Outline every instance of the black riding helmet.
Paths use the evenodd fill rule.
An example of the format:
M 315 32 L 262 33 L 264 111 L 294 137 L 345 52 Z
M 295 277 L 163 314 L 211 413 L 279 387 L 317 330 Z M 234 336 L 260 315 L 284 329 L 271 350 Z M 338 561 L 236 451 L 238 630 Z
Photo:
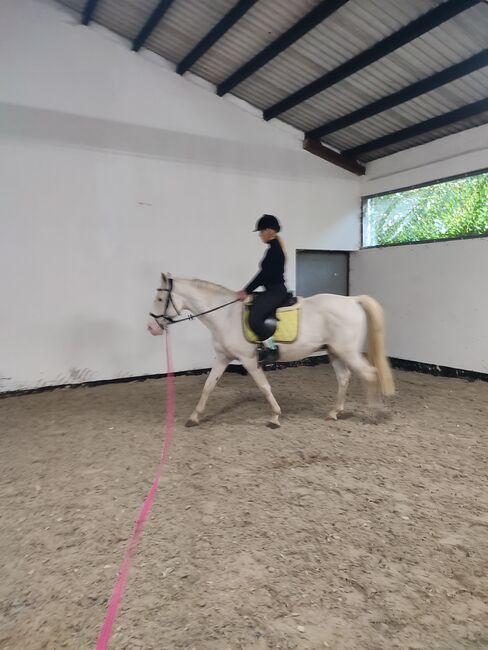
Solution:
M 259 231 L 266 230 L 264 229 L 270 228 L 280 233 L 281 227 L 278 220 L 275 216 L 268 214 L 264 214 L 257 222 L 254 232 Z

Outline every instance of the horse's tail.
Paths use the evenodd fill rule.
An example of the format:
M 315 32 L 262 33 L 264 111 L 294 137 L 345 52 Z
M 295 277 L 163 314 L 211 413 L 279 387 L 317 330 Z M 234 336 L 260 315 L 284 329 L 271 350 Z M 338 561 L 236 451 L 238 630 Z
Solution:
M 384 340 L 385 330 L 385 322 L 382 308 L 378 302 L 372 297 L 365 295 L 355 297 L 356 301 L 360 304 L 366 313 L 368 326 L 368 350 L 367 354 L 370 362 L 377 370 L 380 387 L 383 395 L 388 396 L 393 395 L 395 391 L 394 381 L 390 365 L 386 356 Z

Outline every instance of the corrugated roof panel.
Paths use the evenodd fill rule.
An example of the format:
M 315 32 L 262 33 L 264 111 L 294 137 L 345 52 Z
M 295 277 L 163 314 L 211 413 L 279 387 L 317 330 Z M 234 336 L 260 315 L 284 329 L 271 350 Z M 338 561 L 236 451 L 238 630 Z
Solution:
M 366 70 L 356 74 L 315 98 L 293 109 L 280 117 L 305 131 L 310 130 L 339 116 L 344 115 L 379 98 L 388 94 L 375 95 L 373 90 L 377 85 L 381 86 L 381 69 L 375 68 L 372 80 L 366 76 Z M 464 104 L 475 100 L 471 97 L 479 98 L 480 92 L 486 96 L 488 86 L 483 75 L 478 71 L 459 79 L 456 83 L 464 98 Z M 420 121 L 424 115 L 422 111 L 422 102 L 429 102 L 429 95 L 424 94 L 415 99 L 417 110 L 416 121 Z M 408 110 L 408 105 L 404 103 L 394 109 L 402 112 Z M 400 84 L 393 90 L 398 90 L 410 84 Z M 444 86 L 437 90 L 442 97 L 442 91 L 449 86 Z M 392 69 L 385 67 L 385 77 Z
M 403 25 L 426 11 L 425 1 L 407 3 L 408 15 L 404 17 L 405 7 L 400 13 L 403 17 L 403 21 L 391 19 L 384 10 L 385 0 L 371 1 L 368 5 L 369 11 L 365 11 L 365 2 L 352 0 L 336 13 L 271 62 L 247 81 L 248 87 L 255 81 L 261 85 L 263 104 L 266 100 L 265 89 L 267 79 L 271 77 L 278 86 L 284 91 L 280 99 L 292 93 L 366 49 L 397 30 Z M 277 100 L 270 97 L 267 106 L 271 105 Z M 233 91 L 242 97 L 243 93 L 237 88 Z M 439 2 L 431 2 L 435 6 Z
M 488 37 L 485 37 L 484 45 L 466 38 L 466 33 L 461 28 L 457 16 L 443 25 L 451 24 L 451 35 L 448 39 L 443 32 L 441 26 L 351 76 L 347 79 L 320 93 L 280 116 L 283 120 L 300 128 L 308 129 L 313 128 L 342 114 L 341 107 L 346 106 L 345 112 L 349 112 L 379 98 L 401 89 L 412 83 L 463 60 L 487 46 Z M 488 29 L 488 8 L 473 7 L 464 13 L 463 25 L 469 17 L 469 24 L 479 23 L 484 18 Z M 434 56 L 439 50 L 447 48 L 449 43 L 453 43 L 448 57 Z M 348 86 L 350 90 L 354 88 L 357 94 L 357 101 L 351 103 L 353 97 L 346 91 L 343 97 L 342 90 Z M 331 106 L 331 97 L 339 110 L 334 111 Z M 453 29 L 457 35 L 454 40 Z M 250 86 L 253 79 L 248 79 Z
M 426 120 L 446 113 L 486 97 L 486 89 L 488 85 L 488 68 L 469 75 L 464 79 L 454 81 L 442 88 L 432 91 L 421 97 L 413 99 L 397 107 L 393 108 L 325 137 L 323 141 L 342 150 L 370 141 L 385 134 L 394 132 Z
M 259 0 L 219 41 L 218 46 L 210 50 L 193 66 L 192 71 L 215 83 L 219 83 L 258 53 L 272 42 L 318 4 L 317 0 L 297 0 L 293 3 L 288 0 Z
M 440 138 L 488 123 L 488 112 L 479 115 L 446 127 L 442 128 L 421 136 L 417 136 L 401 143 L 395 144 L 361 156 L 360 160 L 365 163 L 412 147 L 427 143 Z
M 124 37 L 132 41 L 139 32 L 154 9 L 158 4 L 158 0 L 99 0 L 94 17 L 96 22 Z
M 445 25 L 446 44 L 449 45 L 451 38 L 455 40 L 459 47 L 473 45 L 477 46 L 481 49 L 487 46 L 488 42 L 487 30 L 488 14 L 488 8 L 486 0 L 484 2 L 473 7 L 469 10 L 458 15 L 455 22 L 448 21 Z M 465 37 L 469 34 L 469 38 Z
M 59 0 L 59 3 L 64 5 L 76 11 L 81 13 L 83 10 L 86 3 L 86 0 Z
M 203 2 L 199 0 L 186 0 L 182 2 L 176 1 L 146 42 L 145 47 L 176 63 L 180 62 L 193 48 L 235 4 L 235 0 L 215 0 Z
M 433 6 L 440 4 L 439 0 L 415 0 L 400 5 L 399 13 L 400 17 L 388 14 L 385 10 L 392 0 L 369 0 L 366 12 L 364 0 L 349 0 L 349 2 L 279 55 L 250 78 L 266 82 L 270 78 L 283 90 L 282 98 L 295 91 L 392 33 Z M 275 25 L 278 17 L 288 16 L 290 2 L 285 0 L 273 2 L 263 0 L 256 5 L 252 18 L 256 25 L 245 17 L 220 41 L 218 50 L 203 57 L 201 65 L 206 67 L 207 77 L 217 84 L 263 48 L 254 43 L 250 52 L 246 51 L 250 30 L 255 32 L 258 25 Z M 283 20 L 282 31 L 296 22 L 296 15 L 292 21 L 291 15 L 287 25 Z M 242 98 L 244 93 L 237 88 L 233 92 Z M 200 72 L 199 66 L 195 66 L 195 72 Z M 261 95 L 265 98 L 265 87 Z M 225 59 L 224 63 L 220 58 L 221 54 Z

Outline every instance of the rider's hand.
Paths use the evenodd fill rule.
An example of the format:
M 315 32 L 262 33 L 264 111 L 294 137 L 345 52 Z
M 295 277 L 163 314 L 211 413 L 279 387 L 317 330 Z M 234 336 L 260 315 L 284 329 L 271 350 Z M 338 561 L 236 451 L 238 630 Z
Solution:
M 244 301 L 248 296 L 247 292 L 244 290 L 242 290 L 238 292 L 238 296 L 239 300 Z

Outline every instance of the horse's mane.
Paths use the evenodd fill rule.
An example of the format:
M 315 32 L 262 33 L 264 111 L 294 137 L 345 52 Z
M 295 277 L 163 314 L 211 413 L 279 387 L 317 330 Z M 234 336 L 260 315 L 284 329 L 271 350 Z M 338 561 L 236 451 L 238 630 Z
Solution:
M 197 279 L 193 279 L 189 281 L 194 285 L 202 289 L 212 291 L 217 294 L 224 295 L 234 294 L 235 292 L 230 289 L 218 284 L 217 284 L 203 280 Z

